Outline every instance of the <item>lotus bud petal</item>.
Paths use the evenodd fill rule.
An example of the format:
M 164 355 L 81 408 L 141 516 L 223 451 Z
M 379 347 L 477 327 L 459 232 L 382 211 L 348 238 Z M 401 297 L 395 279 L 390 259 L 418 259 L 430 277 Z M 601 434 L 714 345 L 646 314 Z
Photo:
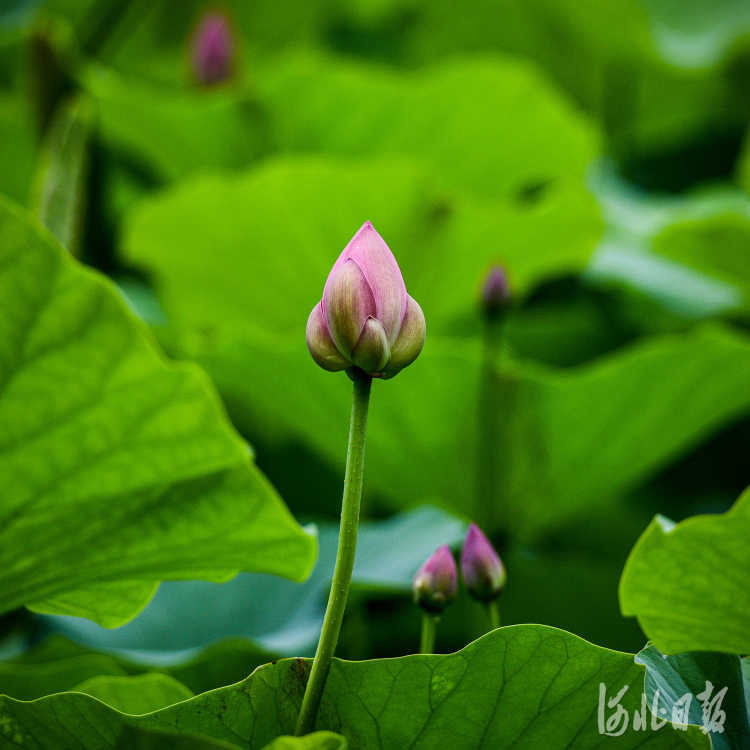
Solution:
M 399 334 L 391 350 L 391 355 L 382 377 L 386 379 L 392 378 L 416 359 L 424 346 L 426 331 L 426 325 L 424 315 L 418 303 L 408 295 L 406 311 Z
M 317 364 L 324 369 L 331 372 L 341 371 L 351 365 L 339 352 L 331 338 L 322 308 L 322 302 L 314 307 L 309 317 L 306 332 L 307 343 L 310 353 Z
M 362 270 L 356 261 L 349 259 L 338 268 L 325 289 L 323 299 L 323 308 L 331 336 L 341 354 L 350 360 L 352 351 L 359 341 L 366 320 L 370 317 L 376 317 L 376 306 L 373 292 Z
M 462 576 L 469 592 L 473 598 L 486 603 L 494 600 L 501 594 L 506 582 L 506 571 L 498 554 L 488 539 L 475 523 L 471 523 L 467 533 L 461 556 L 461 566 Z
M 191 59 L 194 76 L 199 83 L 206 86 L 216 85 L 225 81 L 231 77 L 234 63 L 235 47 L 235 40 L 229 19 L 225 13 L 212 11 L 204 13 L 197 25 L 191 44 Z
M 415 575 L 412 586 L 414 601 L 424 609 L 430 612 L 439 613 L 451 602 L 455 599 L 458 589 L 458 577 L 456 565 L 452 552 L 447 545 L 443 545 L 421 566 Z
M 368 220 L 360 229 L 344 249 L 334 265 L 331 276 L 348 259 L 354 259 L 362 269 L 374 292 L 376 303 L 376 318 L 381 321 L 386 331 L 391 346 L 397 337 L 405 313 L 407 293 L 400 269 L 390 249 Z
M 390 349 L 383 325 L 376 318 L 370 317 L 366 321 L 359 340 L 351 355 L 352 362 L 367 374 L 379 376 L 383 368 L 390 358 Z
M 368 221 L 358 231 L 335 262 L 326 282 L 322 301 L 309 317 L 307 335 L 309 348 L 314 359 L 323 368 L 332 371 L 345 369 L 351 374 L 358 367 L 371 376 L 392 377 L 415 360 L 423 347 L 426 321 L 419 305 L 409 297 L 398 265 L 390 249 Z
M 484 310 L 488 315 L 494 316 L 499 314 L 507 308 L 511 299 L 511 295 L 508 277 L 504 268 L 495 264 L 488 272 L 483 283 L 481 296 Z

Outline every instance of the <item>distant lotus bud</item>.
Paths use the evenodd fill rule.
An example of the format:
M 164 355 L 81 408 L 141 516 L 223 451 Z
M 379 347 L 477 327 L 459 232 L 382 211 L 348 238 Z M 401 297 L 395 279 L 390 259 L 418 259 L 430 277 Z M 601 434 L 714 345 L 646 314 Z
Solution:
M 390 249 L 368 220 L 358 231 L 338 258 L 328 277 L 321 302 L 316 305 L 308 319 L 306 335 L 308 347 L 313 358 L 323 369 L 334 372 L 357 366 L 373 377 L 391 378 L 414 361 L 422 350 L 425 338 L 425 319 L 420 307 L 407 293 L 399 267 Z
M 489 602 L 497 598 L 503 590 L 506 580 L 506 572 L 499 556 L 490 542 L 476 524 L 470 523 L 461 555 L 461 566 L 462 576 L 469 592 L 472 597 L 482 602 Z
M 199 83 L 205 86 L 210 86 L 222 83 L 230 78 L 234 69 L 235 46 L 235 40 L 229 17 L 223 12 L 211 11 L 203 14 L 198 23 L 192 39 L 191 48 L 191 61 L 194 76 Z
M 507 308 L 511 300 L 511 296 L 509 282 L 505 269 L 501 266 L 495 265 L 488 272 L 483 283 L 481 295 L 483 308 L 486 313 L 491 316 L 497 316 Z
M 436 613 L 440 612 L 451 602 L 455 599 L 458 589 L 458 578 L 456 564 L 452 553 L 448 545 L 443 545 L 419 568 L 413 580 L 412 588 L 415 602 L 428 611 Z

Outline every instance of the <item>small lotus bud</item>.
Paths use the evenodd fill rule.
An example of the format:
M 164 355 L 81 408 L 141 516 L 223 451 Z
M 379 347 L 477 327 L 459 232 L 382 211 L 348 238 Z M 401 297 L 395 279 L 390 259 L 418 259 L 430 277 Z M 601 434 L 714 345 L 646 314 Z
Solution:
M 235 52 L 235 40 L 230 21 L 227 15 L 223 12 L 212 11 L 204 13 L 199 20 L 191 42 L 191 62 L 194 75 L 199 84 L 206 86 L 216 85 L 222 83 L 230 78 L 233 72 Z
M 390 249 L 368 221 L 358 231 L 338 258 L 328 277 L 321 302 L 315 306 L 308 320 L 306 334 L 308 347 L 313 358 L 322 368 L 334 372 L 357 366 L 372 377 L 390 378 L 412 363 L 422 350 L 425 337 L 425 320 L 421 308 L 407 293 L 399 267 Z
M 421 566 L 415 575 L 412 586 L 414 601 L 427 611 L 435 613 L 439 613 L 451 602 L 455 599 L 458 589 L 458 578 L 456 564 L 452 553 L 448 545 L 443 545 Z
M 484 310 L 487 315 L 492 316 L 497 316 L 507 308 L 510 302 L 511 296 L 509 283 L 506 271 L 502 266 L 495 265 L 488 272 L 483 283 L 481 297 Z
M 497 598 L 503 590 L 506 580 L 506 573 L 500 557 L 488 539 L 475 523 L 470 523 L 461 555 L 461 566 L 462 576 L 470 594 L 474 599 L 487 603 Z

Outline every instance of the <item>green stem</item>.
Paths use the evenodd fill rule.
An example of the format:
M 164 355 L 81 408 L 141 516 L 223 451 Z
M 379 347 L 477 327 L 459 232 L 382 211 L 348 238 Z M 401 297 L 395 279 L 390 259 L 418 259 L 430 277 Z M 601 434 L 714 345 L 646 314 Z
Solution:
M 420 654 L 433 654 L 434 650 L 436 633 L 436 626 L 438 619 L 436 616 L 428 612 L 424 611 L 422 615 L 422 624 L 420 646 Z
M 337 557 L 327 608 L 321 634 L 297 723 L 295 735 L 300 736 L 312 732 L 338 638 L 348 595 L 355 556 L 363 475 L 367 418 L 372 378 L 359 369 L 354 369 L 352 377 L 354 386 L 346 469 Z
M 60 102 L 53 115 L 40 153 L 39 166 L 33 199 L 34 210 L 40 220 L 70 253 L 76 257 L 81 258 L 82 232 L 85 220 L 89 165 L 91 157 L 94 112 L 91 102 L 82 94 L 71 101 Z
M 498 629 L 501 625 L 499 606 L 498 600 L 492 600 L 487 605 L 487 609 L 489 614 L 491 626 L 491 630 Z
M 492 528 L 497 520 L 494 516 L 498 498 L 498 487 L 500 479 L 499 454 L 500 432 L 500 417 L 502 409 L 502 393 L 497 373 L 495 368 L 500 350 L 502 321 L 499 316 L 486 319 L 485 323 L 478 398 L 478 428 L 476 493 L 474 519 L 485 528 Z

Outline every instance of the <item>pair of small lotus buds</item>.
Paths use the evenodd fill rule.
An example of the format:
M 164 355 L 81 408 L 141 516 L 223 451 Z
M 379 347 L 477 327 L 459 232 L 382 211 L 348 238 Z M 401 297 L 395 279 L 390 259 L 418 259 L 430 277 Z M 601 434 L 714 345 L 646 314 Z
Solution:
M 506 573 L 499 556 L 493 546 L 476 524 L 470 523 L 461 554 L 461 573 L 470 595 L 475 599 L 486 604 L 496 599 L 501 593 L 506 583 Z M 429 612 L 438 614 L 456 597 L 458 590 L 458 573 L 452 551 L 448 545 L 442 545 L 418 570 L 413 580 L 414 602 Z
M 384 379 L 392 378 L 415 360 L 423 348 L 426 328 L 424 314 L 416 301 L 408 295 L 400 269 L 393 253 L 368 220 L 357 232 L 336 261 L 326 281 L 322 300 L 313 309 L 308 320 L 306 334 L 308 348 L 315 362 L 325 370 L 333 372 L 359 368 L 368 375 Z

